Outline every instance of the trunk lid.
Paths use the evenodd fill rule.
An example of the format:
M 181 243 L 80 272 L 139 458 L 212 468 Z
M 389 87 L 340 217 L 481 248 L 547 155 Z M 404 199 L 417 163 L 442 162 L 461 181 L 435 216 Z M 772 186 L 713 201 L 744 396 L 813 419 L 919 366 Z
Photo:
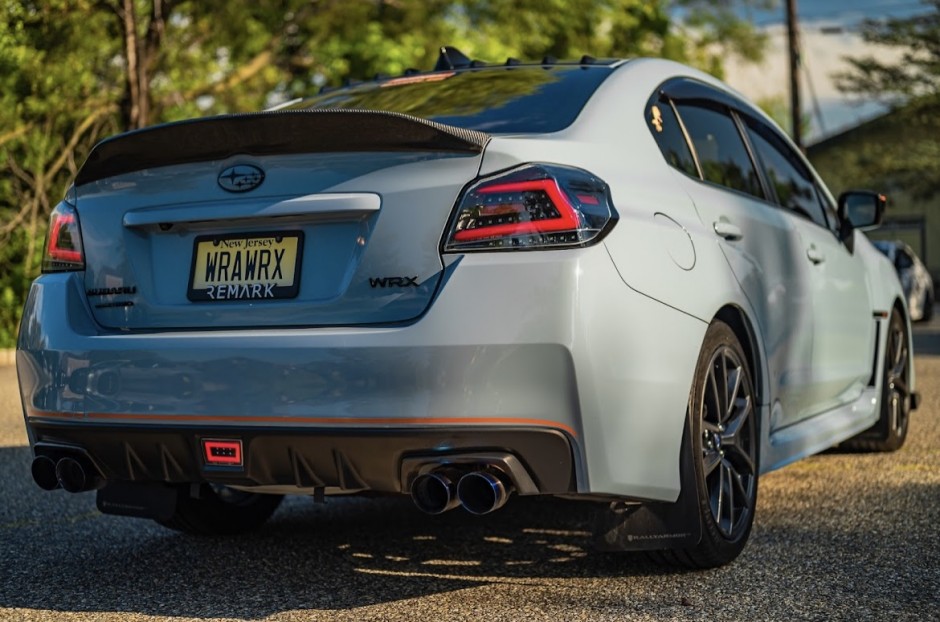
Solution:
M 426 310 L 441 278 L 440 240 L 462 188 L 477 176 L 486 136 L 401 115 L 380 113 L 324 111 L 264 114 L 214 118 L 151 128 L 110 139 L 97 146 L 76 179 L 76 205 L 84 242 L 86 296 L 96 320 L 105 327 L 126 330 L 360 325 L 413 321 Z

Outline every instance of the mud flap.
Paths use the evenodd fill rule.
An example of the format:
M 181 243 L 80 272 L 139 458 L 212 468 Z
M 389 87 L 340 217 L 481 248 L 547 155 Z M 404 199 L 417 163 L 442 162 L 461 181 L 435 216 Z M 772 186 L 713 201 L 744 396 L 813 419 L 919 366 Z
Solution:
M 118 481 L 111 481 L 104 487 L 98 490 L 96 504 L 99 511 L 106 514 L 163 520 L 169 520 L 175 513 L 178 494 L 177 488 L 172 487 L 161 484 L 146 484 Z
M 691 453 L 691 442 L 688 421 L 684 430 L 680 461 L 681 491 L 676 501 L 672 503 L 634 503 L 627 501 L 610 502 L 609 507 L 598 512 L 594 530 L 594 544 L 597 549 L 605 551 L 627 551 L 656 550 L 693 547 L 699 543 L 702 533 L 698 496 L 697 479 Z

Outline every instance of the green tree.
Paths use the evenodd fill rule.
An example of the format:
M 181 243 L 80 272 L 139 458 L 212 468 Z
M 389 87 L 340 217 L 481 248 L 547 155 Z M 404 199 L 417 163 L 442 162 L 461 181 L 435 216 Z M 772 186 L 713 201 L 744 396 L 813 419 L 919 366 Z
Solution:
M 940 94 L 940 0 L 924 1 L 924 11 L 910 17 L 868 20 L 861 25 L 861 34 L 865 42 L 900 49 L 900 58 L 893 62 L 885 62 L 870 54 L 859 58 L 846 58 L 852 69 L 837 75 L 839 86 L 844 92 L 895 103 L 905 103 L 913 98 L 926 97 L 934 98 Z
M 910 17 L 865 21 L 860 32 L 866 42 L 899 49 L 901 55 L 895 62 L 886 62 L 871 55 L 847 59 L 852 69 L 836 76 L 840 90 L 861 98 L 879 100 L 893 107 L 890 115 L 898 120 L 888 123 L 880 123 L 867 130 L 868 135 L 890 126 L 893 130 L 885 133 L 884 140 L 867 146 L 863 152 L 846 154 L 845 166 L 852 166 L 855 178 L 870 180 L 884 186 L 903 187 L 915 197 L 924 198 L 940 193 L 940 144 L 937 140 L 940 115 L 940 0 L 924 2 L 924 11 Z
M 315 92 L 319 86 L 433 66 L 440 44 L 456 45 L 473 58 L 499 62 L 510 56 L 522 58 L 599 56 L 661 56 L 689 63 L 721 75 L 722 59 L 731 53 L 757 59 L 764 40 L 722 0 L 279 0 L 255 3 L 207 0 L 0 0 L 0 346 L 12 345 L 29 282 L 38 273 L 47 218 L 96 140 L 109 134 L 187 117 L 251 110 Z M 738 0 L 742 3 L 764 4 L 767 0 Z
M 14 337 L 27 286 L 37 272 L 46 218 L 76 171 L 82 155 L 99 136 L 118 129 L 111 116 L 118 110 L 114 104 L 116 89 L 109 88 L 95 72 L 95 67 L 108 65 L 110 51 L 94 39 L 85 36 L 86 31 L 95 32 L 105 21 L 90 2 L 51 0 L 36 4 L 15 0 L 1 0 L 0 5 L 0 176 L 0 343 L 9 345 Z M 79 12 L 89 13 L 82 21 L 73 18 Z

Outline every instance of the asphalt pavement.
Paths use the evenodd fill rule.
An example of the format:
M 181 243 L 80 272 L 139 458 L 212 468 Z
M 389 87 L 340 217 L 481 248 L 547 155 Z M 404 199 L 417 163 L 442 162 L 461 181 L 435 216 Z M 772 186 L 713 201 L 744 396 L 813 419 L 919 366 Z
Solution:
M 639 555 L 597 553 L 590 548 L 588 506 L 574 502 L 544 499 L 515 499 L 491 516 L 472 517 L 459 509 L 434 518 L 419 513 L 407 499 L 329 499 L 323 505 L 306 498 L 290 498 L 260 533 L 236 539 L 187 537 L 146 521 L 99 515 L 92 495 L 42 491 L 31 482 L 27 445 L 13 367 L 0 365 L 0 620 L 138 621 L 147 620 L 463 620 L 940 620 L 940 379 L 940 325 L 916 328 L 917 376 L 925 400 L 913 418 L 907 445 L 895 454 L 824 453 L 762 477 L 755 529 L 744 555 L 726 568 L 699 572 L 663 570 Z

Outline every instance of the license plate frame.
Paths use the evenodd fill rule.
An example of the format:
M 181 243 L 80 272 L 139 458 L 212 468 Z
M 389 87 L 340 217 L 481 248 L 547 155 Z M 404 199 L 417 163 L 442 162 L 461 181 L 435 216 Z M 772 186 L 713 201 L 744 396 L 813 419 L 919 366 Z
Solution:
M 294 299 L 299 293 L 304 242 L 304 232 L 299 230 L 251 232 L 200 235 L 193 240 L 191 267 L 187 284 L 187 298 L 192 302 L 259 302 Z M 210 261 L 211 252 L 217 252 L 214 266 Z M 223 262 L 223 255 L 218 253 L 224 253 L 228 258 Z M 292 279 L 287 278 L 287 274 L 292 275 Z

